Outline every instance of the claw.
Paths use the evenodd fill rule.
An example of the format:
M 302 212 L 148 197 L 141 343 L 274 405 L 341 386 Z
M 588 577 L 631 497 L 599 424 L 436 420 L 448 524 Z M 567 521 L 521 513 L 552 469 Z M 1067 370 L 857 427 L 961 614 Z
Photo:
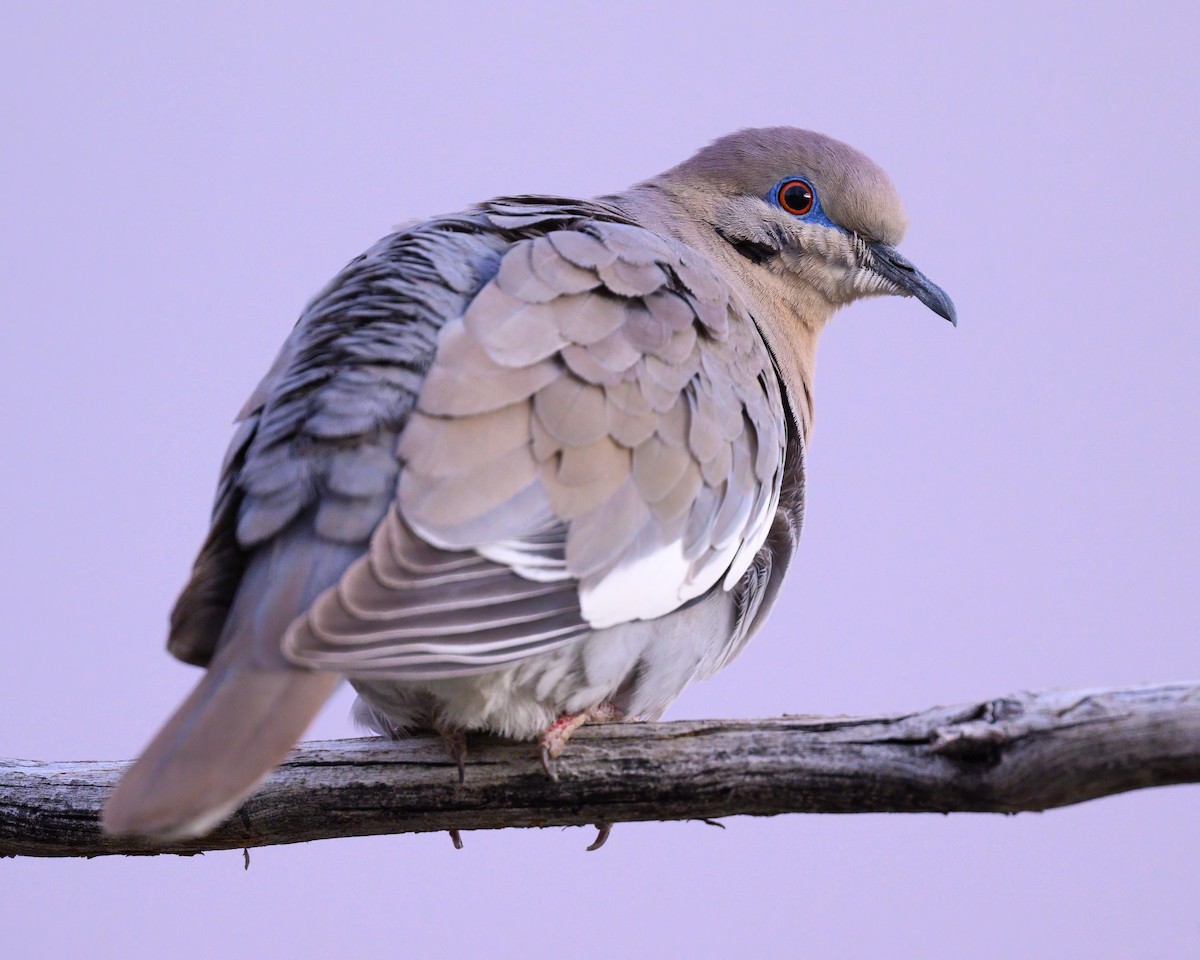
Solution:
M 606 842 L 612 831 L 613 824 L 606 822 L 594 824 L 598 831 L 598 835 L 591 845 L 586 848 L 587 852 L 595 851 L 601 848 Z
M 448 832 L 452 841 L 453 845 L 456 850 L 461 850 L 464 846 L 459 830 L 455 829 L 450 829 Z
M 540 747 L 540 753 L 541 763 L 547 777 L 552 781 L 557 782 L 559 778 L 556 767 L 555 758 L 548 743 L 542 743 Z

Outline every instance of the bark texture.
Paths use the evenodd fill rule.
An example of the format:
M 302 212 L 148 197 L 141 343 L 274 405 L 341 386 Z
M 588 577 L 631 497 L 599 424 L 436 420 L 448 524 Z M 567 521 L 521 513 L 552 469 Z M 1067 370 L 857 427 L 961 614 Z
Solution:
M 785 717 L 761 720 L 599 725 L 579 731 L 558 763 L 559 781 L 550 781 L 541 768 L 536 745 L 471 737 L 464 785 L 440 738 L 428 734 L 399 742 L 367 739 L 303 743 L 229 821 L 204 838 L 165 845 L 100 835 L 98 812 L 126 763 L 97 761 L 51 762 L 0 759 L 0 856 L 69 856 L 181 854 L 365 835 L 797 813 L 1016 812 L 1045 810 L 1140 788 L 1200 782 L 1200 684 L 1180 683 L 1086 690 L 1021 693 L 984 702 L 883 717 Z

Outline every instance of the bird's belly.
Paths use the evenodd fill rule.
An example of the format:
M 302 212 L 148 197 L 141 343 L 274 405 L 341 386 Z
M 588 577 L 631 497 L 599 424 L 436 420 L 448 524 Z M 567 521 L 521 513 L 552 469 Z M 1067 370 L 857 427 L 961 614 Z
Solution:
M 408 730 L 433 728 L 445 731 L 483 731 L 514 739 L 535 739 L 561 715 L 581 713 L 609 701 L 630 719 L 656 719 L 724 648 L 734 628 L 734 606 L 731 596 L 718 588 L 687 606 L 656 620 L 632 622 L 596 631 L 561 648 L 524 659 L 487 673 L 430 680 L 349 678 L 360 695 L 353 714 L 360 724 L 383 735 L 396 736 Z

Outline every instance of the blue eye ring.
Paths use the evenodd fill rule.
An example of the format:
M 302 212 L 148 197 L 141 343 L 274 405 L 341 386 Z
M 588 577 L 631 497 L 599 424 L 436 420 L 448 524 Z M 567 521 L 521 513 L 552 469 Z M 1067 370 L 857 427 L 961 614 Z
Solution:
M 792 177 L 783 181 L 773 189 L 773 198 L 776 204 L 786 212 L 794 216 L 802 217 L 811 213 L 817 207 L 817 199 L 815 190 L 809 182 L 803 178 L 797 177 Z

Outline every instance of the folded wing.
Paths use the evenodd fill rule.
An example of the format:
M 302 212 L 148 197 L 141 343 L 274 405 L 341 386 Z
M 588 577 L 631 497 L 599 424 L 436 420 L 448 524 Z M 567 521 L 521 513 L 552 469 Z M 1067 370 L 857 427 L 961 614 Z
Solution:
M 770 529 L 779 499 L 787 440 L 782 399 L 771 358 L 744 305 L 704 258 L 680 244 L 626 223 L 584 219 L 566 227 L 527 204 L 492 204 L 487 215 L 499 230 L 524 230 L 462 314 L 441 327 L 435 354 L 398 444 L 401 469 L 395 502 L 373 535 L 367 552 L 291 626 L 283 642 L 286 655 L 298 664 L 355 675 L 433 678 L 485 671 L 574 641 L 592 629 L 663 615 L 714 588 L 732 589 L 751 566 Z

